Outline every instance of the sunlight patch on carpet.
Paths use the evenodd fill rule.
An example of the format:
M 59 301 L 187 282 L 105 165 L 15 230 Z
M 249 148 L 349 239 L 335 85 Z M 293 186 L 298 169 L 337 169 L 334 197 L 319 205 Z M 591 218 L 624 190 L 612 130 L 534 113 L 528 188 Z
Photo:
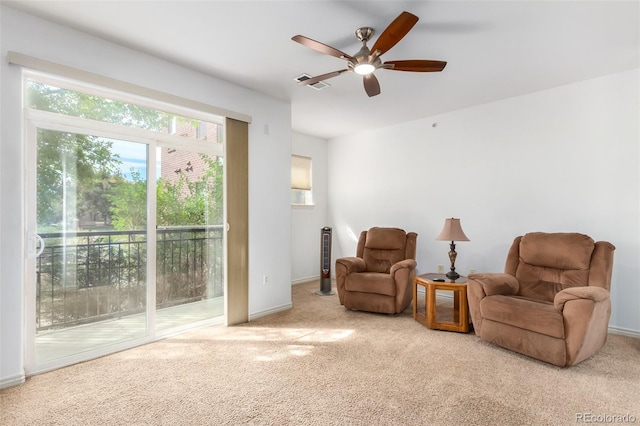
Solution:
M 278 349 L 276 350 L 268 351 L 268 353 L 264 353 L 257 356 L 255 358 L 256 361 L 266 362 L 279 361 L 291 357 L 301 357 L 310 355 L 315 347 L 310 345 L 288 345 L 282 350 Z
M 240 327 L 236 328 L 231 328 L 211 329 L 212 332 L 206 336 L 212 340 L 237 341 L 265 341 L 278 342 L 295 341 L 325 343 L 330 342 L 334 342 L 345 339 L 354 333 L 354 329 L 332 329 L 310 328 L 284 328 L 262 327 Z M 185 338 L 193 337 L 184 335 Z M 182 336 L 177 336 L 176 340 Z

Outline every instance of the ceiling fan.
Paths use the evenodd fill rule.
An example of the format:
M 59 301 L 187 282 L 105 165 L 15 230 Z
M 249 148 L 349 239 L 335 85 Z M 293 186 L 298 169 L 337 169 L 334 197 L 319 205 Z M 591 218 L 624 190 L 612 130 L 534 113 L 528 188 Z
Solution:
M 362 43 L 362 48 L 352 56 L 337 49 L 317 41 L 301 35 L 293 36 L 292 40 L 312 49 L 347 61 L 347 68 L 327 73 L 301 81 L 297 84 L 310 85 L 352 71 L 363 76 L 364 87 L 367 94 L 370 97 L 380 94 L 380 83 L 373 73 L 378 69 L 386 69 L 398 71 L 425 72 L 438 72 L 443 70 L 447 63 L 446 61 L 430 60 L 402 60 L 381 62 L 380 56 L 392 48 L 410 31 L 420 18 L 404 10 L 381 34 L 370 50 L 366 44 L 374 34 L 374 29 L 369 27 L 363 27 L 356 30 L 355 34 Z

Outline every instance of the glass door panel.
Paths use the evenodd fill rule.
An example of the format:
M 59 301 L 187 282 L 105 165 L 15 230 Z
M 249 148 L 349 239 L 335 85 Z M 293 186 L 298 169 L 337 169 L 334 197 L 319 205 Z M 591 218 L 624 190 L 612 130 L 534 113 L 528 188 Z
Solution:
M 222 157 L 180 149 L 163 147 L 157 149 L 156 221 L 157 225 L 156 262 L 156 330 L 163 331 L 182 327 L 201 321 L 222 318 L 224 313 L 224 294 L 223 267 L 224 263 L 223 236 L 223 168 Z
M 147 187 L 147 146 L 140 143 L 48 129 L 36 129 L 36 147 L 35 230 L 44 243 L 36 259 L 35 344 L 35 364 L 41 364 L 107 346 L 147 336 L 147 237 L 146 233 Z

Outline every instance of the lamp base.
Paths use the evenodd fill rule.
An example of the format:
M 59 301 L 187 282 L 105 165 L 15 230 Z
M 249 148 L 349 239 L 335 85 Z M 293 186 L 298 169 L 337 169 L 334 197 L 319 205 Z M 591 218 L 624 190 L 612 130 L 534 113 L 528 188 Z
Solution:
M 460 276 L 455 270 L 452 270 L 446 273 L 446 277 L 453 281 L 457 280 Z

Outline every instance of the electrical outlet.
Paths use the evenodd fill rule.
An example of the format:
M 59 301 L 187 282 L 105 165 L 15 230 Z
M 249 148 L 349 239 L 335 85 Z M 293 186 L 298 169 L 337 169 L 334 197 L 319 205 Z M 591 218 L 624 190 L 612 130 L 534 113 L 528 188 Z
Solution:
M 439 274 L 443 274 L 444 272 L 444 265 L 440 264 L 439 264 L 437 268 Z
M 476 269 L 474 268 L 470 268 L 469 270 L 469 274 L 473 274 L 476 273 Z
M 268 284 L 268 277 L 267 275 L 263 275 L 263 284 L 266 285 Z

